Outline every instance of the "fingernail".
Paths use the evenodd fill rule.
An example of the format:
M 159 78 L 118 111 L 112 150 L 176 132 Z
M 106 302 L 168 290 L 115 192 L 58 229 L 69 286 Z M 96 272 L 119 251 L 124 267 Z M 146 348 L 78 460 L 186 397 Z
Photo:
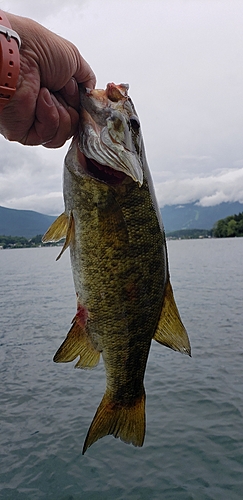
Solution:
M 75 79 L 73 78 L 71 78 L 64 87 L 66 93 L 70 96 L 74 96 L 78 89 L 77 87 L 77 83 Z

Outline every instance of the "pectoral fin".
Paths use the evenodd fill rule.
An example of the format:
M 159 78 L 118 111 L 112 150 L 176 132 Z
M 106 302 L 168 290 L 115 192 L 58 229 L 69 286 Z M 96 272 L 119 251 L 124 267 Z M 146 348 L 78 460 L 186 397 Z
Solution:
M 56 261 L 59 260 L 62 255 L 67 248 L 69 247 L 70 243 L 74 237 L 74 220 L 72 212 L 71 211 L 69 218 L 67 230 L 65 241 L 62 249 L 60 253 L 56 259 Z
M 100 356 L 100 352 L 95 349 L 93 345 L 84 328 L 82 328 L 75 320 L 66 338 L 56 353 L 53 359 L 56 363 L 63 362 L 70 362 L 79 356 L 81 357 L 74 367 L 76 367 L 87 369 L 92 369 L 98 364 Z
M 71 241 L 74 236 L 74 220 L 72 211 L 69 216 L 64 212 L 56 219 L 50 227 L 45 234 L 42 239 L 43 243 L 51 242 L 55 242 L 60 240 L 65 237 L 65 241 L 62 249 L 56 260 L 59 260 L 62 255 L 69 245 Z
M 44 235 L 42 239 L 43 244 L 44 243 L 51 242 L 56 242 L 60 240 L 65 237 L 66 237 L 69 223 L 69 219 L 68 215 L 64 212 L 55 220 Z
M 173 291 L 169 280 L 166 287 L 163 305 L 160 317 L 155 334 L 153 338 L 158 342 L 174 350 L 176 350 L 191 356 L 191 349 L 189 339 L 185 328 L 182 322 L 174 298 Z

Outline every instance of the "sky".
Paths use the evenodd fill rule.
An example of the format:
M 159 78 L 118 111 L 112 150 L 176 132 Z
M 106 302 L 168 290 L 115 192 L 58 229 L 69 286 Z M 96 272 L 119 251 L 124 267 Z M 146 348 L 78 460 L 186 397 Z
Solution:
M 31 17 L 53 31 L 74 42 L 97 75 L 97 88 L 104 88 L 108 82 L 129 83 L 129 92 L 140 118 L 147 156 L 159 204 L 162 208 L 166 204 L 183 204 L 197 201 L 204 206 L 216 205 L 224 201 L 243 201 L 243 4 L 242 0 L 70 0 L 38 0 L 0 0 L 0 8 L 24 16 Z M 62 192 L 62 176 L 63 162 L 69 143 L 57 150 L 49 150 L 43 147 L 29 147 L 9 142 L 0 136 L 0 205 L 11 208 L 34 210 L 53 215 L 61 213 L 63 209 Z

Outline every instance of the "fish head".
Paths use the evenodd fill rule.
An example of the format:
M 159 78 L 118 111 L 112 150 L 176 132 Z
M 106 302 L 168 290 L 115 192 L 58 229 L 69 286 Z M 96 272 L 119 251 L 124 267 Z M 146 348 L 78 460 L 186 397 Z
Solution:
M 98 180 L 112 184 L 120 183 L 129 178 L 136 182 L 141 186 L 143 182 L 142 138 L 139 119 L 132 102 L 128 94 L 128 84 L 115 85 L 114 83 L 109 83 L 105 90 L 93 89 L 80 89 L 81 99 L 80 124 L 78 142 L 79 151 L 84 155 L 84 160 L 86 173 Z

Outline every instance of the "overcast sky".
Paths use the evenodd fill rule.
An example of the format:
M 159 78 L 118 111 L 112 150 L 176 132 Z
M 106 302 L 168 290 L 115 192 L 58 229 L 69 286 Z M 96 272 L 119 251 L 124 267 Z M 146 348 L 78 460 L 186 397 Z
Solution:
M 109 81 L 129 83 L 130 93 L 140 117 L 148 160 L 160 205 L 192 202 L 198 200 L 203 205 L 214 205 L 223 201 L 243 201 L 243 0 L 38 0 L 0 0 L 0 7 L 14 13 L 31 17 L 57 33 L 74 42 L 92 67 L 97 76 L 97 88 L 104 88 Z M 30 209 L 49 214 L 58 214 L 63 210 L 62 193 L 62 164 L 68 145 L 58 150 L 48 150 L 42 147 L 26 147 L 11 143 L 0 137 L 0 205 L 11 208 Z

